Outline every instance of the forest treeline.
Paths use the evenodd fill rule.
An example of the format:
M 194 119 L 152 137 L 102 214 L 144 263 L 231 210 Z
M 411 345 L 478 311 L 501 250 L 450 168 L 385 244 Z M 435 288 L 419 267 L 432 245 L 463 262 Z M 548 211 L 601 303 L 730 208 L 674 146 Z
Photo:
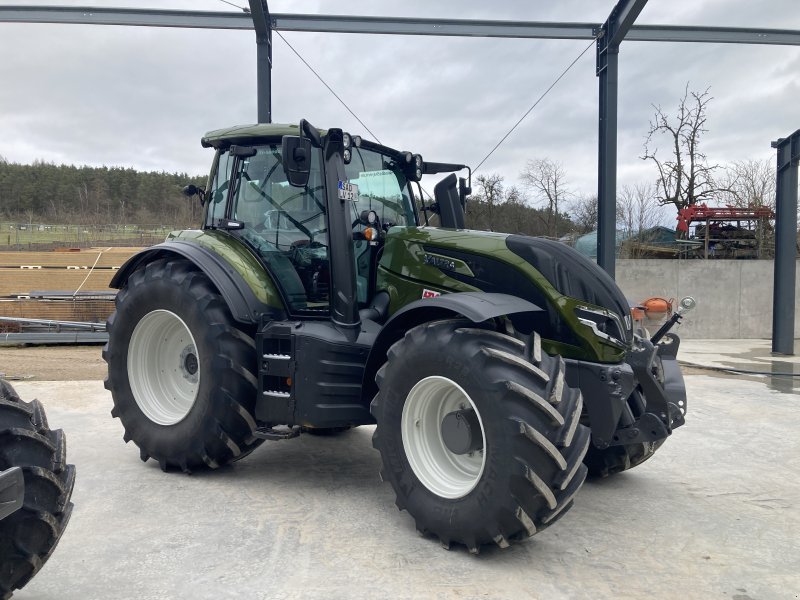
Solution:
M 182 188 L 189 183 L 205 186 L 207 176 L 191 176 L 185 173 L 141 172 L 131 168 L 58 165 L 42 162 L 27 165 L 8 162 L 0 159 L 0 221 L 39 222 L 62 224 L 104 225 L 109 224 L 167 224 L 171 226 L 189 226 L 198 222 L 200 211 L 198 201 L 187 199 L 182 193 Z
M 0 160 L 0 221 L 90 225 L 135 224 L 165 225 L 172 227 L 194 226 L 198 223 L 201 208 L 196 200 L 187 199 L 182 193 L 182 188 L 189 183 L 205 186 L 206 176 L 191 176 L 185 173 L 141 172 L 131 168 L 58 165 L 42 162 L 26 165 Z M 489 177 L 490 183 L 482 180 L 468 205 L 467 223 L 470 228 L 534 235 L 547 235 L 555 230 L 560 236 L 575 229 L 567 214 L 559 214 L 557 227 L 551 229 L 552 217 L 548 210 L 527 206 L 515 188 L 503 189 L 500 177 Z

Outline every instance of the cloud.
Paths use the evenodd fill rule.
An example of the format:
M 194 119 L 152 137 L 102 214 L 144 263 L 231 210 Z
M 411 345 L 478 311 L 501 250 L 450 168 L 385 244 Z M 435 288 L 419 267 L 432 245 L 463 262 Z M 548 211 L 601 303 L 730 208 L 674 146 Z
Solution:
M 0 24 L 0 34 L 6 57 L 0 64 L 0 155 L 20 163 L 39 159 L 76 164 L 119 165 L 155 170 L 206 172 L 212 156 L 198 144 L 205 130 L 256 120 L 255 44 L 253 32 L 83 26 Z M 556 77 L 588 44 L 575 41 L 288 33 L 283 34 L 385 144 L 415 151 L 432 160 L 465 161 L 475 166 Z M 672 112 L 688 80 L 694 90 L 710 87 L 714 99 L 709 108 L 709 131 L 702 142 L 712 162 L 770 156 L 769 142 L 800 127 L 797 99 L 800 47 L 624 42 L 620 56 L 619 153 L 619 185 L 654 180 L 652 168 L 639 159 L 653 104 Z M 564 164 L 573 189 L 588 194 L 597 192 L 597 85 L 593 48 L 587 53 L 486 163 L 483 170 L 501 173 L 511 185 L 528 159 L 547 156 Z M 603 22 L 614 3 L 571 0 L 555 3 L 447 1 L 433 3 L 414 0 L 392 4 L 355 0 L 335 12 L 404 16 Z M 276 120 L 294 122 L 303 117 L 320 126 L 338 126 L 371 137 L 301 63 L 278 36 L 274 37 L 273 110 Z M 800 28 L 800 16 L 791 0 L 775 0 L 769 10 L 746 0 L 679 0 L 669 3 L 649 3 L 638 22 Z M 330 2 L 275 0 L 269 6 L 276 13 L 331 12 Z M 220 2 L 177 0 L 149 5 L 174 9 L 233 10 Z M 103 5 L 126 6 L 127 0 L 116 0 Z M 72 0 L 61 4 L 84 5 L 87 0 Z

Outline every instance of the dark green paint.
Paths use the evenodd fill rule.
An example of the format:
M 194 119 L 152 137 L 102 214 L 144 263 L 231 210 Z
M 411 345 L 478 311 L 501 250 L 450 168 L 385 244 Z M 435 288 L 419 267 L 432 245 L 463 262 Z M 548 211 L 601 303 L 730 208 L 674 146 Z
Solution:
M 624 351 L 598 339 L 590 329 L 578 321 L 574 311 L 576 306 L 583 305 L 605 312 L 604 308 L 563 295 L 554 288 L 546 278 L 522 258 L 509 250 L 505 242 L 507 234 L 468 230 L 452 230 L 429 227 L 417 227 L 405 228 L 396 227 L 391 229 L 388 233 L 378 275 L 378 289 L 387 291 L 390 296 L 390 315 L 410 302 L 421 298 L 424 289 L 445 293 L 450 292 L 477 291 L 476 288 L 448 276 L 446 272 L 425 262 L 425 255 L 435 253 L 436 248 L 447 249 L 487 256 L 505 262 L 520 271 L 520 276 L 532 280 L 550 301 L 581 342 L 581 346 L 566 345 L 555 340 L 543 341 L 546 350 L 560 353 L 563 357 L 604 362 L 618 362 L 624 358 Z
M 252 290 L 258 300 L 271 307 L 284 310 L 284 304 L 272 279 L 252 253 L 241 242 L 225 232 L 213 230 L 185 230 L 171 232 L 166 239 L 179 239 L 195 243 L 214 252 L 224 259 L 244 280 Z

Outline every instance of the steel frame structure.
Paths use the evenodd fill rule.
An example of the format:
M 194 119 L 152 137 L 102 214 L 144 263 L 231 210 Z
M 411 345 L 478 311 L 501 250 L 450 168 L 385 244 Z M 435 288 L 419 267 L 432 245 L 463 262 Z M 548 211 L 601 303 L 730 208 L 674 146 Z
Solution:
M 777 149 L 776 214 L 776 252 L 774 268 L 772 352 L 789 355 L 794 354 L 794 340 L 796 293 L 797 235 L 798 195 L 798 164 L 800 164 L 800 128 L 788 137 L 772 142 L 772 147 Z
M 633 24 L 648 0 L 618 0 L 606 22 L 601 26 L 591 23 L 444 19 L 325 15 L 280 14 L 268 12 L 267 0 L 249 0 L 250 13 L 179 10 L 17 5 L 0 7 L 0 23 L 52 23 L 248 30 L 255 29 L 257 46 L 258 122 L 271 122 L 272 30 L 312 32 L 511 38 L 569 39 L 578 40 L 597 39 L 597 73 L 599 84 L 598 197 L 598 264 L 613 277 L 615 268 L 618 62 L 621 41 L 690 42 L 782 45 L 800 45 L 800 30 L 752 28 L 645 25 Z M 785 306 L 794 304 L 794 286 L 789 290 L 779 282 L 776 257 L 775 297 L 776 307 L 775 320 L 779 319 L 778 304 L 780 300 L 780 319 L 785 318 Z M 788 256 L 786 237 L 784 233 L 777 239 L 776 256 Z M 783 201 L 788 207 L 779 212 L 779 220 L 791 210 L 791 201 Z M 790 214 L 782 220 L 794 226 L 796 219 Z M 796 164 L 786 172 L 794 172 L 796 193 Z M 783 154 L 778 140 L 779 164 Z

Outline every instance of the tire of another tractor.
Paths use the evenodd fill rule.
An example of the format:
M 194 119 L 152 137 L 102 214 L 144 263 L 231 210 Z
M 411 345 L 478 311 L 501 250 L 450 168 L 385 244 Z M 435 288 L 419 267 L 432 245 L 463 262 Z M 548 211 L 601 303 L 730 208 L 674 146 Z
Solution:
M 588 476 L 592 478 L 604 478 L 628 470 L 641 464 L 651 458 L 666 440 L 659 440 L 654 442 L 637 443 L 610 447 L 601 450 L 591 444 L 585 457 L 584 462 L 588 469 Z M 620 427 L 631 425 L 644 413 L 646 404 L 641 392 L 638 388 L 630 396 L 621 416 L 619 423 Z
M 37 400 L 23 402 L 8 382 L 0 380 L 0 471 L 13 467 L 22 467 L 26 495 L 22 508 L 0 521 L 0 600 L 10 598 L 13 591 L 22 588 L 44 565 L 60 540 L 69 520 L 73 507 L 70 501 L 75 479 L 75 466 L 66 464 L 66 441 L 62 430 L 50 430 L 41 403 Z
M 187 473 L 194 469 L 216 468 L 244 457 L 262 442 L 253 436 L 256 426 L 253 414 L 257 393 L 257 355 L 253 337 L 236 325 L 225 302 L 206 276 L 186 259 L 168 258 L 154 261 L 135 271 L 116 296 L 116 310 L 107 321 L 109 340 L 102 353 L 109 370 L 104 386 L 112 393 L 114 405 L 111 415 L 120 418 L 125 431 L 123 439 L 137 444 L 143 462 L 153 457 L 164 471 L 178 468 Z
M 375 376 L 379 390 L 370 407 L 377 424 L 372 445 L 381 452 L 383 466 L 381 477 L 395 488 L 397 508 L 410 512 L 420 533 L 436 535 L 446 549 L 453 543 L 461 543 L 476 554 L 484 544 L 497 543 L 501 548 L 546 528 L 569 509 L 587 474 L 582 461 L 589 444 L 589 430 L 579 423 L 582 407 L 581 393 L 565 383 L 563 358 L 542 352 L 539 335 L 534 335 L 528 344 L 514 337 L 461 320 L 436 321 L 413 328 L 389 349 L 387 361 Z M 444 421 L 468 428 L 469 448 L 445 442 Z

